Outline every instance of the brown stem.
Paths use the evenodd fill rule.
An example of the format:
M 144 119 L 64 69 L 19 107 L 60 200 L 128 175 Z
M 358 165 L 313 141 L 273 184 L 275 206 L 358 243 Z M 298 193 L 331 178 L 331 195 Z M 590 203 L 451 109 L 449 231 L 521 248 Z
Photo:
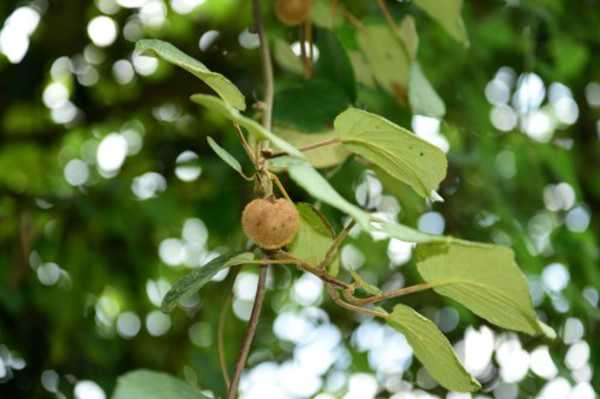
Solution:
M 298 149 L 303 152 L 308 151 L 325 146 L 334 144 L 338 144 L 341 142 L 339 138 L 333 138 L 322 141 L 310 144 L 304 146 L 299 148 Z M 269 158 L 273 158 L 283 156 L 287 154 L 287 153 L 282 151 L 278 151 L 273 153 L 269 155 L 266 156 Z
M 377 0 L 378 5 L 384 15 L 386 21 L 392 30 L 392 31 L 397 32 L 398 30 L 397 26 L 387 7 L 386 3 L 385 5 L 385 0 Z
M 263 126 L 268 130 L 271 130 L 272 124 L 272 113 L 274 94 L 274 88 L 273 69 L 268 42 L 265 33 L 262 18 L 260 0 L 253 0 L 253 16 L 256 30 L 259 37 L 261 56 L 261 61 L 263 74 L 264 94 L 264 111 L 262 121 Z
M 327 285 L 327 291 L 332 300 L 339 306 L 351 311 L 365 314 L 371 316 L 383 318 L 385 319 L 388 318 L 388 314 L 382 311 L 365 308 L 348 303 L 343 300 L 339 295 L 335 288 L 331 285 Z
M 324 269 L 331 264 L 338 249 L 341 244 L 345 239 L 348 235 L 350 231 L 355 225 L 355 221 L 351 220 L 344 228 L 332 243 L 328 250 L 324 259 L 317 267 L 319 269 Z
M 224 333 L 226 317 L 228 313 L 228 309 L 231 304 L 233 295 L 234 294 L 230 293 L 222 307 L 218 325 L 217 342 L 217 346 L 219 358 L 219 362 L 226 385 L 228 389 L 230 386 L 230 382 L 229 375 L 227 369 L 227 365 L 225 357 L 224 344 Z
M 282 250 L 275 255 L 281 260 L 286 261 L 297 266 L 301 269 L 318 277 L 324 281 L 332 285 L 336 286 L 340 288 L 347 289 L 351 286 L 350 284 L 340 280 L 329 274 L 324 269 L 320 269 L 312 265 L 307 262 L 297 258 L 291 254 Z
M 245 367 L 251 346 L 256 332 L 263 304 L 266 290 L 266 286 L 267 266 L 262 266 L 260 270 L 254 303 L 248 326 L 245 333 L 233 377 L 230 384 L 227 399 L 236 399 L 241 374 Z
M 364 305 L 382 301 L 388 299 L 410 294 L 421 291 L 426 290 L 433 288 L 433 285 L 426 283 L 421 283 L 423 284 L 418 284 L 382 293 L 383 294 L 371 296 L 366 298 L 355 298 L 353 297 L 350 299 L 353 304 L 358 305 Z

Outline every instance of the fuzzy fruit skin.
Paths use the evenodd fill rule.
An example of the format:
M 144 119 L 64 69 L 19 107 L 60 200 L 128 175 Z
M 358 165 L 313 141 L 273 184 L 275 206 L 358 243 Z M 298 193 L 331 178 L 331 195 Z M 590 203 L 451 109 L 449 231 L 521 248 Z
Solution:
M 257 244 L 260 248 L 271 250 L 280 248 L 292 242 L 299 228 L 299 215 L 297 210 L 293 203 L 285 199 L 264 199 L 260 198 L 252 201 L 246 205 L 242 215 L 242 226 L 246 236 Z
M 279 20 L 283 23 L 290 26 L 295 26 L 304 22 L 308 17 L 311 11 L 312 5 L 312 0 L 277 0 L 275 6 L 275 12 Z

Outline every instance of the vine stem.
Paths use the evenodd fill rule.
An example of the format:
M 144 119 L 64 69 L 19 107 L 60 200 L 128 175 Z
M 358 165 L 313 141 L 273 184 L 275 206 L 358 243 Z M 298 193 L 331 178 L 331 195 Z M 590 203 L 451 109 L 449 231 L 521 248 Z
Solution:
M 258 281 L 255 298 L 250 319 L 243 340 L 233 377 L 229 386 L 228 399 L 236 399 L 240 378 L 245 366 L 256 331 L 263 305 L 266 289 L 267 266 L 261 266 Z
M 247 361 L 251 346 L 255 336 L 263 304 L 266 291 L 266 279 L 268 268 L 268 264 L 260 267 L 259 277 L 254 302 L 250 319 L 245 333 L 243 339 L 234 374 L 229 385 L 227 399 L 235 399 L 238 395 L 239 382 Z M 259 38 L 262 70 L 263 74 L 264 93 L 262 123 L 266 129 L 271 130 L 272 126 L 272 113 L 274 97 L 274 86 L 273 69 L 269 47 L 263 24 L 260 0 L 252 0 L 253 17 L 256 31 Z M 263 163 L 263 157 L 261 151 L 263 147 L 263 142 L 258 142 L 256 148 L 255 163 L 259 170 L 258 174 L 260 175 L 260 169 Z
M 426 283 L 418 284 L 406 287 L 395 290 L 385 292 L 379 295 L 376 295 L 365 298 L 357 298 L 353 297 L 348 299 L 355 305 L 363 305 L 370 304 L 393 298 L 410 294 L 430 289 L 434 287 L 432 284 Z
M 336 137 L 319 142 L 314 143 L 301 147 L 297 148 L 303 152 L 308 151 L 322 147 L 334 144 L 338 144 L 342 142 L 340 139 Z M 268 155 L 268 158 L 274 158 L 282 156 L 287 154 L 286 152 L 282 151 L 278 151 Z

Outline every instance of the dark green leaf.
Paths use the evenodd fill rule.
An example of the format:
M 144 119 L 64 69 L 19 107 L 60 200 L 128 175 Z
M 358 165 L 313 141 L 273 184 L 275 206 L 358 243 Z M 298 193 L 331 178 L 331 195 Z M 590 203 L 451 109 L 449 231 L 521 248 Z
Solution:
M 148 370 L 141 369 L 129 372 L 119 377 L 115 391 L 111 399 L 211 399 L 203 394 L 196 388 L 179 379 L 167 374 Z
M 354 73 L 351 62 L 345 49 L 334 34 L 326 29 L 319 32 L 317 43 L 320 55 L 316 67 L 317 76 L 336 83 L 336 85 L 344 90 L 353 103 L 356 98 L 356 86 Z
M 254 260 L 254 254 L 250 252 L 239 251 L 220 256 L 197 269 L 192 271 L 175 282 L 171 289 L 167 293 L 164 298 L 161 306 L 161 310 L 166 313 L 172 311 L 175 307 L 179 300 L 193 294 L 206 284 L 220 271 L 233 266 L 245 264 Z

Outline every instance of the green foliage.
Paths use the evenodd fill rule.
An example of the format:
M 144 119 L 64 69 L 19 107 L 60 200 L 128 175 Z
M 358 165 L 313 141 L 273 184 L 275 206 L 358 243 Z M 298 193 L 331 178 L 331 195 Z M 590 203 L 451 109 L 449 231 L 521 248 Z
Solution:
M 243 172 L 242 167 L 238 160 L 232 155 L 219 145 L 210 137 L 207 137 L 207 141 L 209 145 L 212 149 L 219 157 L 224 162 L 237 172 L 243 177 L 246 178 Z
M 390 326 L 403 333 L 412 347 L 415 354 L 425 367 L 431 376 L 441 383 L 447 389 L 459 392 L 471 392 L 479 389 L 480 385 L 464 368 L 446 337 L 441 333 L 435 324 L 406 305 L 399 304 L 395 306 L 387 321 Z
M 393 177 L 408 184 L 420 195 L 427 198 L 438 189 L 439 184 L 445 176 L 447 167 L 447 161 L 442 150 L 419 138 L 411 132 L 377 115 L 356 109 L 349 109 L 337 117 L 335 121 L 335 129 L 338 133 L 342 142 L 347 149 L 363 157 L 383 169 Z
M 118 379 L 117 386 L 111 399 L 138 399 L 142 398 L 147 399 L 209 399 L 209 397 L 203 394 L 197 389 L 178 379 L 167 374 L 148 370 L 138 370 L 129 372 Z
M 198 77 L 219 94 L 220 97 L 231 106 L 239 110 L 243 110 L 246 108 L 245 99 L 243 95 L 235 85 L 231 81 L 221 74 L 211 71 L 202 63 L 182 52 L 171 44 L 163 41 L 151 39 L 140 40 L 136 45 L 136 50 L 140 52 L 153 53 L 162 58 L 166 61 L 174 64 L 184 69 Z
M 470 44 L 461 14 L 463 1 L 461 0 L 446 0 L 442 1 L 430 0 L 415 0 L 415 4 L 421 8 L 443 27 L 452 37 L 466 46 Z
M 444 243 L 434 242 L 419 244 L 416 254 L 418 269 L 424 280 L 433 285 L 435 291 L 460 303 L 481 317 L 496 325 L 534 335 L 539 334 L 546 334 L 553 338 L 557 335 L 538 320 L 532 305 L 526 279 L 514 261 L 514 254 L 509 248 L 456 240 Z
M 254 254 L 250 252 L 239 251 L 223 255 L 216 258 L 205 265 L 201 268 L 193 271 L 176 281 L 171 289 L 167 293 L 164 298 L 161 307 L 164 312 L 170 312 L 176 307 L 179 300 L 184 299 L 195 293 L 211 280 L 217 273 L 225 269 L 235 266 L 246 264 L 254 259 Z

